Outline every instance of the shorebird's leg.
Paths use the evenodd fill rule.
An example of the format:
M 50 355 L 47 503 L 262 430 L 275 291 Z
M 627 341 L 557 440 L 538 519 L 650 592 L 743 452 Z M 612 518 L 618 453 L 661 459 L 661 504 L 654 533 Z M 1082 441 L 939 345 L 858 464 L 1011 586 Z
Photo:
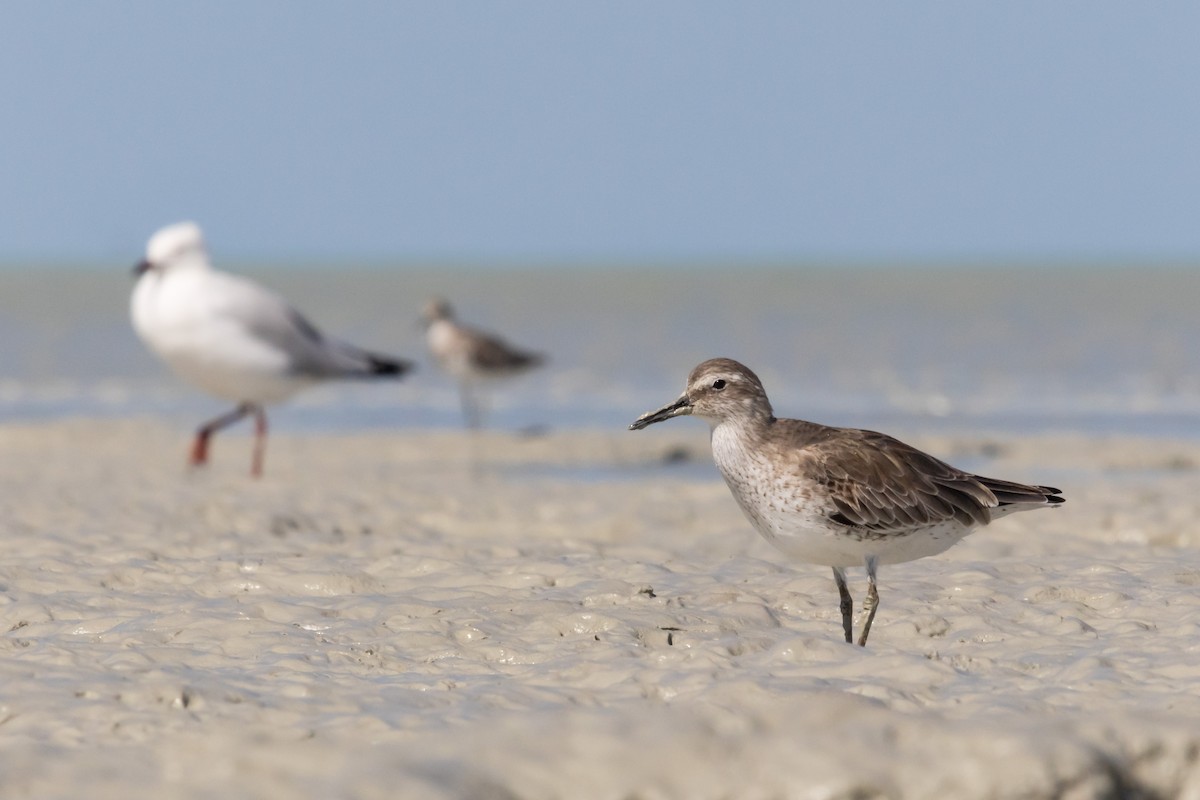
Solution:
M 863 609 L 867 614 L 863 629 L 858 644 L 865 647 L 870 629 L 878 607 L 879 600 L 876 583 L 877 559 L 875 555 L 869 555 L 864 560 L 869 582 L 868 594 L 863 603 Z
M 482 413 L 477 396 L 469 382 L 465 381 L 460 384 L 460 396 L 464 417 L 468 428 L 472 430 L 478 430 L 481 426 Z
M 252 460 L 251 471 L 252 477 L 261 477 L 263 470 L 263 465 L 268 428 L 266 414 L 262 406 L 252 406 L 255 417 L 255 437 Z
M 204 465 L 207 461 L 209 440 L 216 432 L 235 423 L 243 418 L 254 410 L 254 405 L 243 403 L 233 410 L 207 422 L 197 430 L 191 452 L 189 462 L 191 466 L 197 466 Z
M 853 601 L 848 588 L 844 568 L 838 567 L 832 567 L 833 573 L 840 597 L 840 608 L 845 638 L 846 643 L 853 643 L 853 628 L 852 624 L 853 608 Z

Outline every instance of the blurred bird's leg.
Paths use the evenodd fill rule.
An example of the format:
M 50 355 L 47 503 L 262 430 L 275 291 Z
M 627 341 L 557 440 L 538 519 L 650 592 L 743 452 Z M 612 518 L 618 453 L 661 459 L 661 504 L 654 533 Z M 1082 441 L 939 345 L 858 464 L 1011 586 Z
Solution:
M 465 421 L 468 429 L 475 431 L 482 427 L 482 411 L 477 394 L 469 381 L 463 381 L 460 385 L 460 398 Z
M 255 416 L 255 437 L 251 469 L 251 476 L 258 478 L 263 474 L 263 465 L 265 454 L 266 440 L 268 431 L 267 418 L 263 407 L 255 405 L 253 409 Z
M 211 420 L 197 430 L 190 455 L 189 463 L 192 467 L 207 464 L 209 440 L 216 432 L 237 422 L 252 412 L 256 408 L 251 404 L 245 403 L 240 405 L 232 411 Z

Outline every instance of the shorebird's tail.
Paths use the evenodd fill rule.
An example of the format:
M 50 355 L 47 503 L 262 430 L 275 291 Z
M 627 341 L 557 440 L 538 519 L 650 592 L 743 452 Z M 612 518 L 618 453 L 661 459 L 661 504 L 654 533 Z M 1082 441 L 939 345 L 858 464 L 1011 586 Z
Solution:
M 533 368 L 541 366 L 546 362 L 546 358 L 544 354 L 538 353 L 523 352 L 515 354 L 513 361 L 513 366 L 523 368 Z
M 977 481 L 994 494 L 998 502 L 998 509 L 1013 511 L 1048 505 L 1053 506 L 1066 502 L 1060 489 L 1046 486 L 1028 485 L 1002 480 L 977 476 Z

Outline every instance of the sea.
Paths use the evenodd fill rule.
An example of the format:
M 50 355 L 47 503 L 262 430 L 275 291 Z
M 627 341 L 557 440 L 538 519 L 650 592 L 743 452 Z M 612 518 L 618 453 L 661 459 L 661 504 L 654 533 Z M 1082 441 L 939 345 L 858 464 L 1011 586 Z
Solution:
M 547 357 L 546 367 L 486 388 L 487 427 L 526 432 L 571 428 L 621 430 L 640 414 L 676 399 L 692 366 L 716 355 L 739 359 L 761 376 L 778 415 L 905 434 L 978 432 L 999 435 L 1059 431 L 1195 439 L 1200 433 L 1200 269 L 1129 264 L 751 266 L 717 264 L 466 267 L 448 265 L 228 266 L 280 292 L 328 335 L 417 362 L 417 370 L 398 382 L 328 384 L 308 390 L 271 412 L 273 430 L 294 433 L 461 427 L 458 387 L 431 362 L 422 343 L 421 307 L 435 295 L 451 301 L 462 320 Z M 80 268 L 30 265 L 0 268 L 0 424 L 16 424 L 78 418 L 158 417 L 189 428 L 225 410 L 224 404 L 178 381 L 138 340 L 129 324 L 130 269 L 124 265 Z

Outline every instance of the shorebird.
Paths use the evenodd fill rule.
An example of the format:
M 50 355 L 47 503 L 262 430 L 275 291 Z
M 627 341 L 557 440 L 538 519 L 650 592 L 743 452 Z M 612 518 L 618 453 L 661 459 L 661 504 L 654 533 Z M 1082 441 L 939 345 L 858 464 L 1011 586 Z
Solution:
M 145 259 L 135 267 L 136 280 L 131 299 L 132 324 L 142 341 L 180 377 L 204 391 L 237 404 L 235 409 L 199 427 L 189 456 L 192 466 L 206 464 L 210 438 L 218 431 L 253 413 L 256 433 L 250 474 L 261 476 L 267 432 L 265 405 L 281 402 L 299 390 L 325 380 L 398 377 L 412 367 L 406 361 L 369 352 L 326 337 L 280 296 L 245 278 L 214 269 L 210 264 L 201 229 L 190 221 L 163 227 L 148 240 Z
M 750 369 L 732 359 L 718 358 L 703 362 L 690 373 L 684 393 L 675 402 L 638 418 L 629 428 L 634 431 L 677 416 L 696 415 L 710 423 L 713 458 L 739 506 L 757 531 L 776 548 L 800 562 L 831 566 L 839 595 L 845 642 L 853 643 L 853 603 L 846 580 L 846 567 L 864 564 L 868 578 L 868 593 L 862 607 L 866 618 L 857 644 L 865 646 L 879 603 L 876 581 L 878 565 L 904 562 L 941 553 L 978 528 L 1012 512 L 1062 504 L 1060 489 L 982 477 L 962 471 L 886 434 L 775 417 L 762 383 Z
M 541 365 L 545 356 L 515 348 L 497 336 L 465 325 L 458 321 L 450 304 L 442 298 L 434 298 L 427 303 L 423 315 L 426 331 L 427 346 L 441 368 L 458 382 L 463 412 L 468 428 L 480 428 L 482 421 L 482 409 L 476 390 L 478 384 L 511 377 Z

